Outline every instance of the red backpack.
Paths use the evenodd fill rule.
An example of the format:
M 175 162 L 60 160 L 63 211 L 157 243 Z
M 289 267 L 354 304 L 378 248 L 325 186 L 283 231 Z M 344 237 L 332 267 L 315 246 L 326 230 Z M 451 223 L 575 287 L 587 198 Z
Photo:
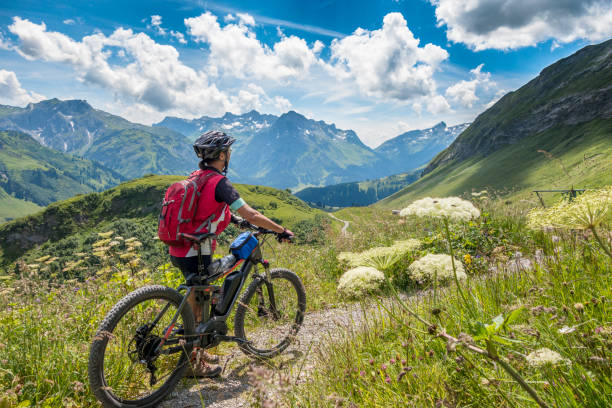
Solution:
M 159 217 L 158 231 L 158 235 L 161 241 L 171 246 L 181 246 L 185 243 L 184 239 L 178 237 L 180 233 L 194 234 L 199 227 L 195 224 L 195 214 L 198 207 L 198 200 L 204 187 L 210 178 L 217 175 L 216 171 L 204 174 L 194 174 L 185 180 L 174 183 L 167 189 L 162 205 Z

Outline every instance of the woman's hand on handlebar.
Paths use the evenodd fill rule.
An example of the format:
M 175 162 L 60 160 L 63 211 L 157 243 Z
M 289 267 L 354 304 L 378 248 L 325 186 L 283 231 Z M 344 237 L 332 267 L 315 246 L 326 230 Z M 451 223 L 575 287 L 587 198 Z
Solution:
M 232 214 L 231 217 L 231 222 L 235 224 L 240 228 L 253 230 L 258 232 L 258 234 L 276 234 L 278 242 L 292 242 L 294 238 L 293 232 L 285 228 L 281 233 L 261 227 L 256 226 L 252 224 L 245 219 L 236 215 Z
M 258 228 L 254 226 L 244 219 L 244 218 L 231 214 L 231 222 L 239 227 L 239 228 L 244 229 L 256 229 Z
M 285 228 L 284 227 L 284 231 L 280 233 L 277 233 L 277 240 L 280 242 L 292 242 L 295 236 L 294 236 L 293 232 Z

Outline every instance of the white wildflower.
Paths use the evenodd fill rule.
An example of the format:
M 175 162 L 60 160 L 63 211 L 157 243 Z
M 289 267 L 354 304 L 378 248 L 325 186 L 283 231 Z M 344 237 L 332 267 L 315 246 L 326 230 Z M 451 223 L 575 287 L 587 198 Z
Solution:
M 414 262 L 408 267 L 408 273 L 414 280 L 420 283 L 429 282 L 433 281 L 437 272 L 437 277 L 438 281 L 445 281 L 454 278 L 451 256 L 444 254 L 428 254 Z M 467 276 L 461 263 L 455 259 L 454 261 L 458 280 L 465 279 Z
M 83 263 L 83 260 L 80 260 L 76 261 L 72 261 L 68 262 L 62 270 L 64 272 L 70 271 L 75 269 L 75 268 Z
M 110 240 L 112 239 L 109 238 L 105 239 L 99 240 L 93 243 L 92 246 L 93 248 L 97 248 L 102 247 L 106 245 L 112 241 Z
M 480 211 L 470 202 L 457 197 L 439 198 L 432 198 L 428 197 L 416 201 L 400 211 L 400 216 L 406 216 L 413 215 L 419 217 L 445 218 L 454 221 L 466 221 L 480 216 Z
M 612 185 L 600 190 L 588 191 L 575 198 L 570 202 L 563 201 L 551 207 L 544 209 L 535 209 L 530 211 L 528 215 L 528 226 L 533 229 L 557 228 L 568 229 L 588 229 L 598 227 L 601 223 L 612 221 Z
M 385 279 L 384 274 L 375 268 L 371 267 L 360 266 L 349 270 L 342 275 L 339 280 L 338 291 L 341 293 L 351 297 L 358 297 L 368 293 L 375 292 L 379 289 Z
M 359 253 L 346 252 L 342 252 L 338 255 L 338 259 L 351 267 L 364 266 L 371 266 L 380 269 L 384 269 L 395 263 L 404 255 L 418 248 L 422 243 L 416 239 L 407 239 L 409 240 L 395 241 L 393 245 L 389 247 L 374 247 Z
M 525 357 L 529 365 L 533 367 L 541 367 L 547 365 L 565 364 L 569 364 L 571 362 L 569 360 L 564 358 L 558 353 L 547 348 L 542 348 L 532 352 Z
M 110 230 L 112 231 L 103 232 L 99 232 L 98 235 L 99 237 L 103 238 L 107 238 L 111 237 L 114 233 L 114 231 Z
M 402 240 L 394 241 L 394 244 L 391 246 L 404 252 L 405 253 L 413 251 L 419 248 L 422 242 L 417 239 L 409 239 L 407 240 Z
M 120 243 L 120 242 L 116 240 L 112 240 L 114 241 L 110 241 L 108 244 L 109 247 L 113 247 L 121 244 Z
M 576 326 L 574 326 L 570 327 L 566 325 L 565 325 L 560 329 L 557 331 L 561 334 L 568 334 L 573 332 L 576 330 Z

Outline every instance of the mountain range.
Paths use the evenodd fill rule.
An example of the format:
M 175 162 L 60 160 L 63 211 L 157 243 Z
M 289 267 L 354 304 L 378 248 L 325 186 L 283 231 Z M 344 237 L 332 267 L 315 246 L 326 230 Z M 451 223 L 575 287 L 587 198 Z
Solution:
M 542 70 L 538 76 L 517 90 L 509 93 L 480 115 L 449 147 L 438 154 L 425 168 L 422 178 L 380 202 L 381 206 L 398 208 L 415 199 L 425 196 L 446 196 L 487 189 L 492 193 L 498 192 L 524 200 L 537 200 L 530 190 L 543 190 L 581 188 L 593 188 L 612 183 L 612 39 L 600 44 L 588 46 Z
M 415 168 L 428 163 L 435 155 L 449 146 L 469 125 L 469 123 L 465 123 L 454 126 L 448 127 L 445 122 L 440 122 L 431 128 L 422 130 L 414 130 L 406 132 L 386 141 L 374 150 L 388 159 L 392 163 L 410 163 Z
M 0 130 L 11 130 L 27 133 L 44 146 L 63 152 L 94 160 L 117 172 L 126 178 L 133 178 L 149 173 L 174 174 L 184 174 L 192 168 L 193 152 L 181 134 L 165 128 L 146 126 L 130 122 L 125 119 L 91 107 L 86 101 L 80 100 L 61 101 L 56 98 L 35 103 L 30 103 L 24 108 L 0 107 Z
M 443 121 L 429 129 L 406 132 L 387 141 L 375 149 L 371 149 L 362 142 L 354 131 L 338 129 L 335 125 L 309 119 L 296 112 L 291 111 L 279 116 L 261 114 L 252 111 L 242 115 L 227 114 L 219 118 L 203 117 L 191 120 L 169 117 L 152 126 L 170 128 L 193 140 L 202 132 L 209 129 L 220 129 L 238 138 L 233 151 L 230 175 L 243 182 L 263 184 L 281 188 L 289 187 L 295 190 L 310 186 L 323 186 L 389 176 L 393 174 L 410 171 L 426 163 L 437 153 L 448 146 L 469 124 L 448 127 Z
M 0 220 L 14 218 L 37 209 L 58 200 L 68 199 L 74 195 L 107 189 L 125 180 L 121 175 L 103 165 L 49 148 L 42 145 L 27 134 L 15 131 L 0 131 Z
M 294 111 L 277 116 L 253 111 L 240 115 L 228 113 L 219 118 L 203 117 L 191 120 L 169 117 L 151 127 L 130 122 L 120 117 L 91 107 L 86 101 L 50 99 L 21 108 L 0 105 L 0 130 L 11 130 L 26 133 L 43 145 L 54 150 L 75 155 L 98 162 L 128 179 L 149 173 L 162 174 L 186 174 L 195 168 L 197 161 L 189 144 L 204 130 L 219 129 L 237 137 L 230 172 L 232 179 L 238 182 L 268 185 L 273 187 L 298 189 L 308 186 L 317 186 L 382 177 L 411 170 L 426 162 L 458 135 L 465 125 L 448 127 L 442 122 L 430 129 L 408 132 L 386 142 L 376 149 L 371 149 L 362 142 L 354 131 L 339 129 L 333 124 L 309 119 Z
M 334 124 L 309 119 L 294 111 L 277 116 L 253 111 L 240 115 L 228 113 L 219 118 L 203 117 L 191 120 L 169 117 L 152 126 L 142 125 L 94 108 L 85 101 L 52 99 L 28 104 L 25 108 L 0 105 L 0 130 L 6 130 L 4 144 L 12 146 L 12 159 L 7 162 L 0 158 L 0 169 L 4 169 L 2 183 L 4 190 L 3 203 L 12 202 L 14 211 L 0 213 L 3 219 L 25 214 L 68 195 L 98 191 L 126 180 L 152 173 L 186 175 L 198 165 L 190 144 L 198 135 L 207 129 L 220 129 L 237 138 L 233 151 L 229 174 L 232 181 L 298 190 L 310 186 L 321 186 L 375 179 L 412 170 L 426 162 L 458 135 L 465 125 L 448 127 L 442 122 L 430 129 L 407 132 L 372 149 L 364 144 L 353 130 L 338 129 Z M 18 176 L 8 163 L 18 156 L 17 150 L 26 157 L 26 151 L 38 152 L 28 160 L 38 162 L 42 171 L 53 171 L 73 180 L 46 184 L 41 177 L 31 177 L 27 170 Z M 78 161 L 79 175 L 76 179 L 74 166 Z M 30 148 L 35 140 L 40 148 Z M 27 180 L 36 183 L 29 189 Z M 55 158 L 53 164 L 46 158 Z

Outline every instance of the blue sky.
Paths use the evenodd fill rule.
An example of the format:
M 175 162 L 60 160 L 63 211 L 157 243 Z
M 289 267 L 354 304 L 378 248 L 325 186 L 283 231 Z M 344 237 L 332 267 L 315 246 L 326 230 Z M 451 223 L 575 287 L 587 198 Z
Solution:
M 338 127 L 354 129 L 365 143 L 372 147 L 407 130 L 429 127 L 442 120 L 451 125 L 471 121 L 504 93 L 518 88 L 552 63 L 587 45 L 612 37 L 612 2 L 600 0 L 486 0 L 276 1 L 146 1 L 47 2 L 22 0 L 0 4 L 0 103 L 21 106 L 44 98 L 87 99 L 94 107 L 149 125 L 168 115 L 182 117 L 219 116 L 226 112 L 243 113 L 252 109 L 276 115 L 292 109 L 314 119 L 335 123 Z

